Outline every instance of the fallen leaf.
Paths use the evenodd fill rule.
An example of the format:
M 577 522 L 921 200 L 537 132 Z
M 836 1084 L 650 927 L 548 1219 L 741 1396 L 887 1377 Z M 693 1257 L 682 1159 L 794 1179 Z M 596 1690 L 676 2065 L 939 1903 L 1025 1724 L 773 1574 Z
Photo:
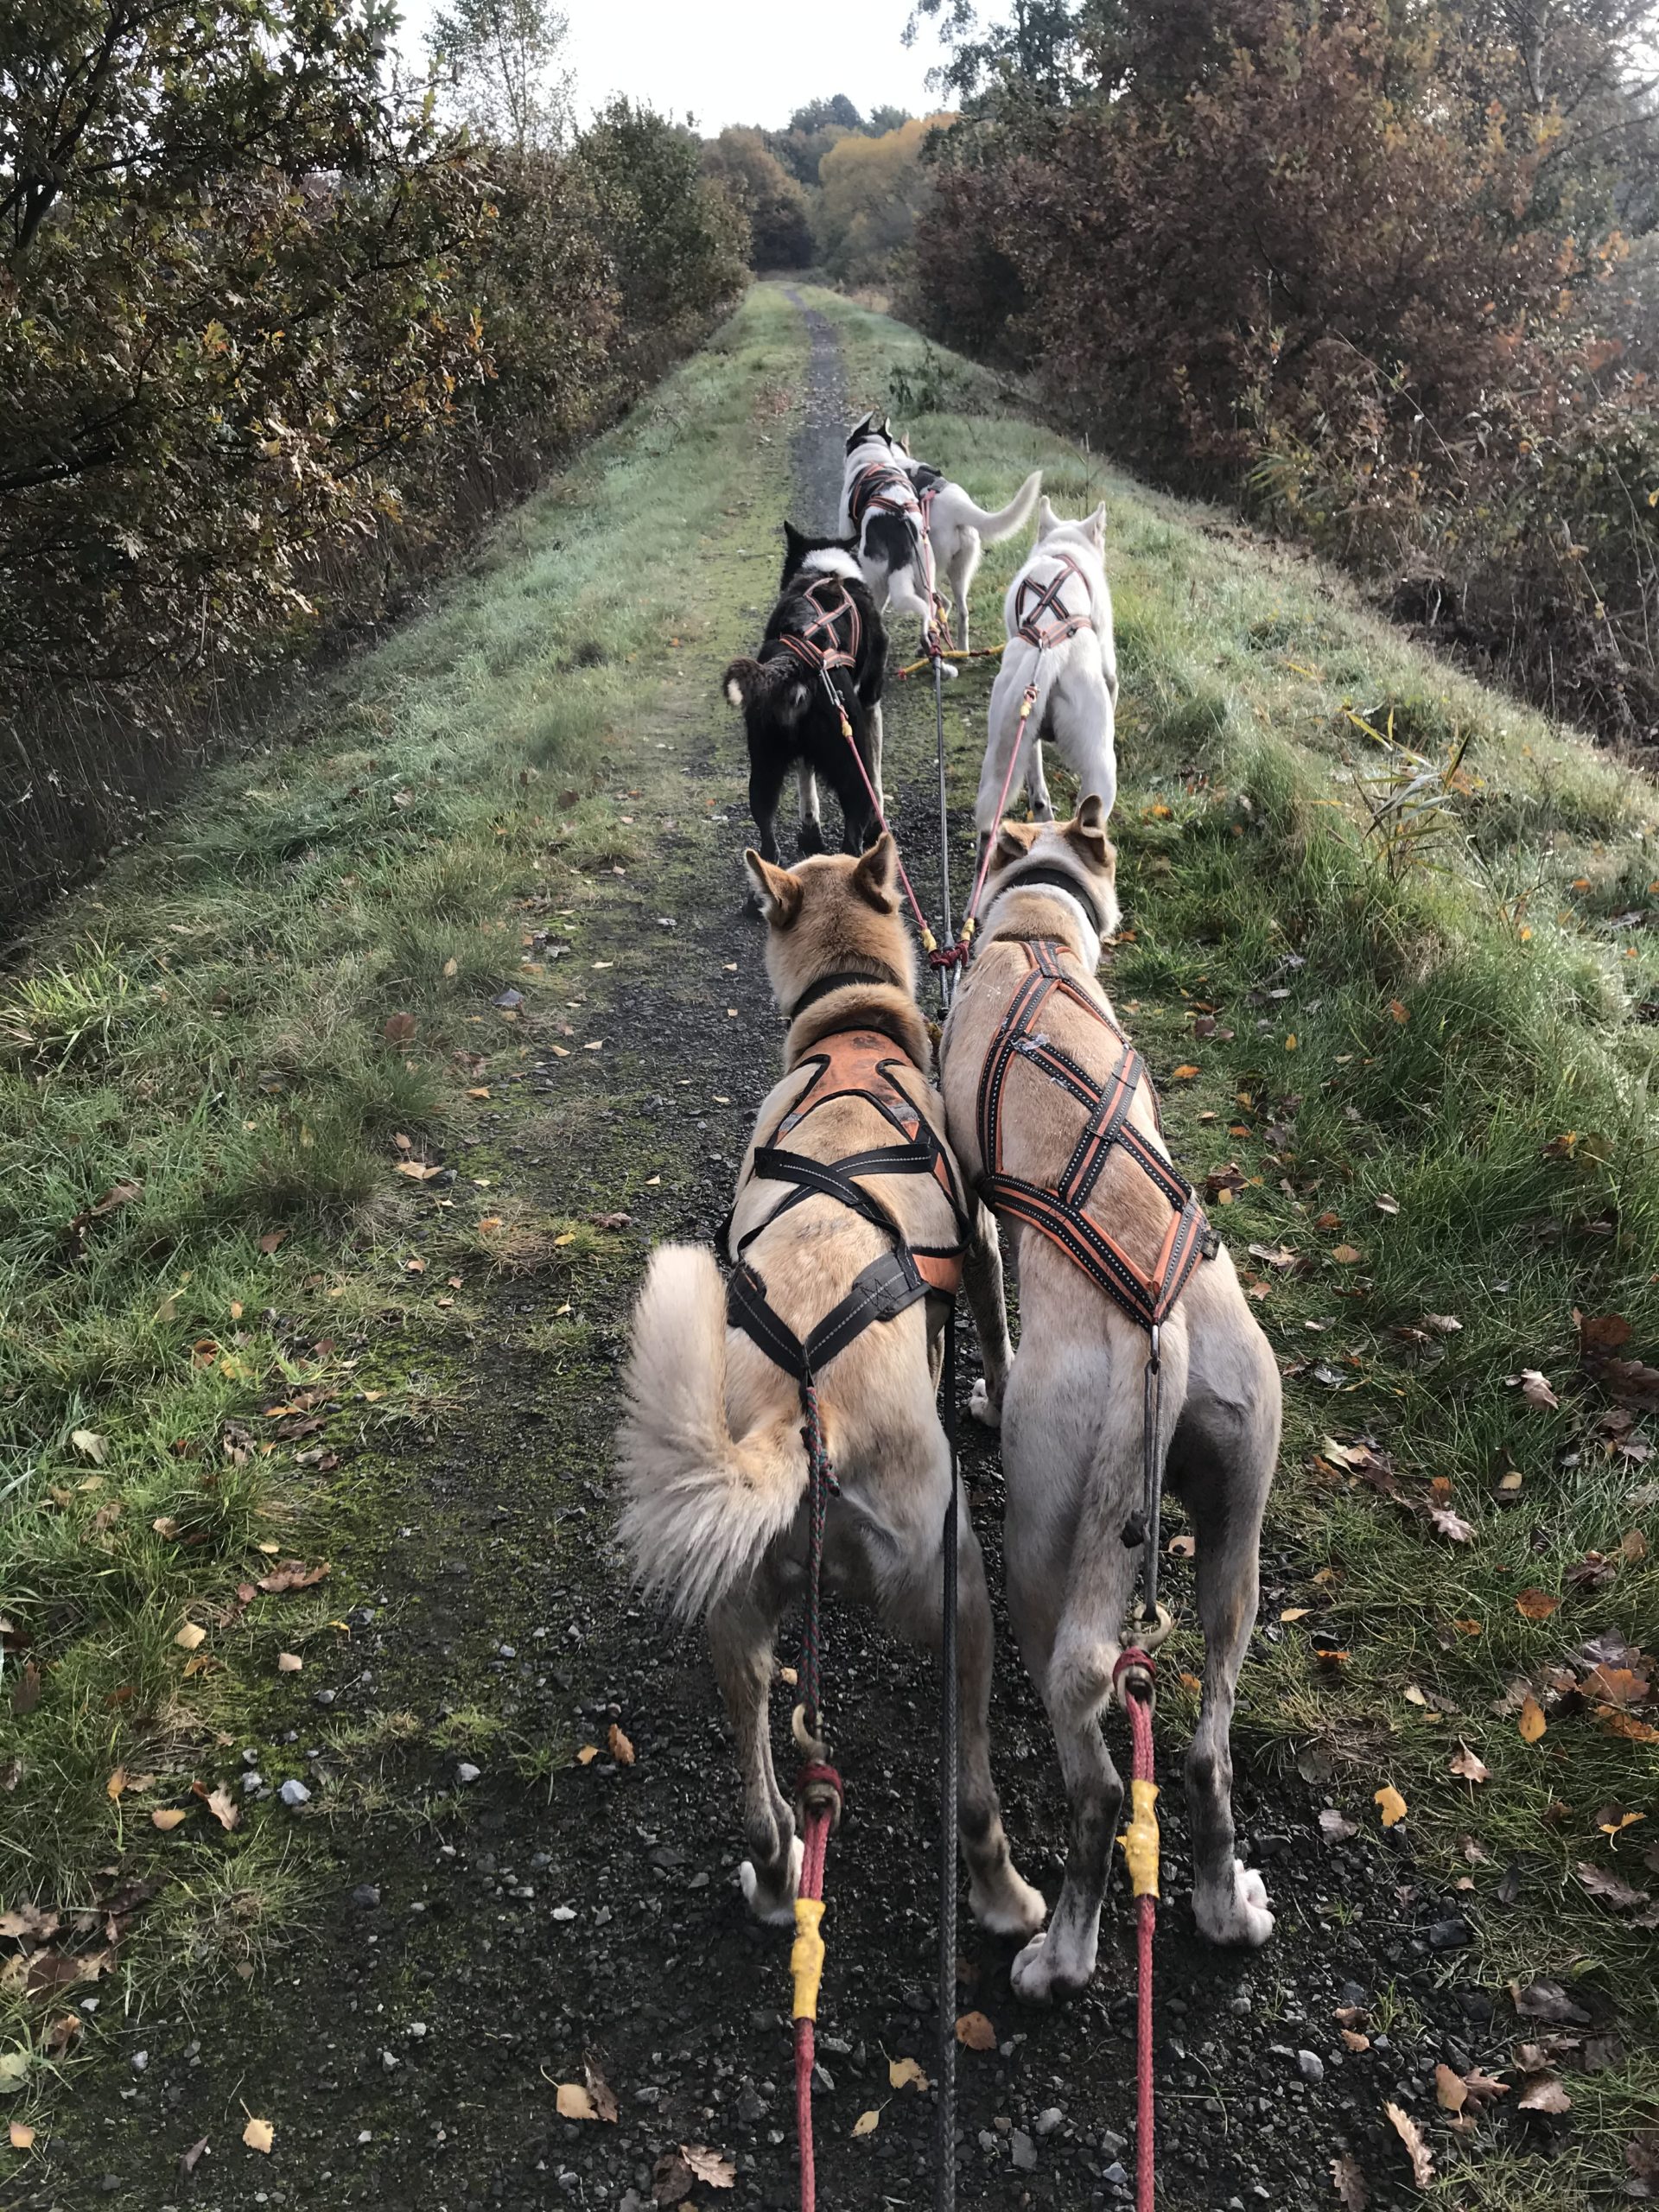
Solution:
M 112 1802 L 119 1799 L 129 1785 L 128 1770 L 124 1767 L 118 1767 L 108 1777 L 105 1786 L 106 1795 Z
M 604 1230 L 622 1230 L 631 1225 L 632 1217 L 626 1212 L 594 1213 L 588 1217 L 591 1225 Z
M 576 1763 L 583 1766 L 590 1765 L 599 1756 L 599 1748 L 592 1744 L 582 1746 L 575 1754 Z
M 1571 2110 L 1573 2101 L 1558 2078 L 1544 2074 L 1529 2081 L 1516 2102 L 1516 2109 L 1540 2112 L 1558 2116 Z
M 1650 1693 L 1651 1679 L 1631 1667 L 1599 1663 L 1586 1677 L 1583 1686 L 1586 1692 L 1602 1698 L 1617 1706 L 1629 1706 L 1644 1701 Z
M 1460 1741 L 1457 1753 L 1450 1762 L 1450 1772 L 1472 1783 L 1483 1783 L 1490 1778 L 1490 1770 L 1481 1759 L 1465 1744 Z
M 409 1179 L 423 1182 L 431 1179 L 442 1173 L 441 1166 L 407 1160 L 397 1162 L 394 1172 Z
M 620 1766 L 631 1766 L 636 1762 L 633 1745 L 618 1724 L 613 1723 L 608 1730 L 607 1743 L 613 1758 Z
M 1330 2171 L 1337 2195 L 1346 2212 L 1365 2212 L 1370 2202 L 1369 2188 L 1357 2162 L 1351 2153 L 1343 2153 L 1331 2160 Z
M 1559 1607 L 1560 1599 L 1540 1588 L 1529 1587 L 1518 1594 L 1515 1601 L 1516 1610 L 1526 1619 L 1535 1622 L 1549 1618 Z
M 871 2108 L 860 2114 L 850 2132 L 854 2138 L 864 2137 L 874 2133 L 879 2126 L 880 2115 L 879 2109 Z
M 1408 1010 L 1402 1001 L 1396 998 L 1389 1001 L 1387 1009 L 1392 1019 L 1398 1024 L 1403 1025 L 1409 1021 L 1410 1017 Z
M 195 1623 L 187 1621 L 175 1634 L 173 1642 L 178 1647 L 187 1651 L 194 1651 L 206 1640 L 207 1630 Z
M 1478 2107 L 1509 2094 L 1509 2085 L 1501 2080 L 1489 2075 L 1476 2069 L 1461 2077 L 1468 2101 Z
M 1361 1260 L 1363 1255 L 1360 1249 L 1346 1243 L 1335 1246 L 1330 1256 L 1341 1265 L 1351 1265 Z
M 556 2084 L 556 2109 L 562 2118 L 574 2120 L 595 2121 L 600 2118 L 593 2099 L 586 2085 L 572 2082 Z
M 1586 1890 L 1616 1910 L 1635 1910 L 1651 1904 L 1649 1893 L 1635 1888 L 1618 1875 L 1591 1862 L 1577 1862 L 1574 1870 Z
M 283 1650 L 277 1655 L 276 1664 L 278 1671 L 286 1674 L 296 1673 L 302 1670 L 304 1662 L 300 1656 Z
M 257 1241 L 257 1248 L 263 1254 L 272 1255 L 287 1239 L 289 1232 L 285 1230 L 277 1230 L 262 1235 Z
M 681 2144 L 678 2147 L 679 2154 L 696 2177 L 711 2187 L 729 2188 L 735 2184 L 735 2166 L 732 2158 L 706 2145 Z
M 1319 1824 L 1321 1834 L 1327 1841 L 1337 1842 L 1350 1840 L 1358 1833 L 1357 1826 L 1335 1808 L 1325 1808 L 1319 1814 Z
M 983 2051 L 995 2049 L 996 2041 L 995 2031 L 990 2020 L 981 2012 L 974 2011 L 960 2016 L 956 2022 L 956 2037 L 959 2044 L 974 2050 Z
M 1542 1708 L 1534 1696 L 1529 1692 L 1523 1701 L 1517 1723 L 1518 1731 L 1523 1740 L 1529 1744 L 1537 1742 L 1546 1732 L 1548 1725 Z
M 1555 2024 L 1588 2024 L 1592 2016 L 1576 2005 L 1558 1982 L 1538 1980 L 1522 1989 L 1516 1981 L 1508 1985 L 1516 2012 L 1525 2018 L 1539 2019 Z
M 1370 2049 L 1370 2038 L 1362 2031 L 1344 2026 L 1339 2031 L 1339 2036 L 1346 2049 L 1356 2054 L 1362 2054 Z
M 1449 1314 L 1426 1313 L 1423 1317 L 1423 1326 L 1438 1333 L 1449 1334 L 1461 1332 L 1464 1325 L 1458 1317 Z
M 1433 2159 L 1414 2120 L 1395 2103 L 1389 2101 L 1384 2105 L 1385 2114 L 1405 2146 L 1410 2159 L 1414 2182 L 1419 2188 L 1427 2188 L 1433 2179 Z
M 1192 1064 L 1184 1064 L 1173 1069 L 1171 1074 L 1171 1081 L 1189 1081 L 1197 1077 L 1200 1071 L 1198 1065 Z
M 84 1428 L 79 1428 L 72 1432 L 71 1441 L 77 1450 L 99 1465 L 105 1464 L 107 1454 L 107 1441 L 103 1435 Z
M 21 2151 L 27 2151 L 32 2147 L 35 2139 L 35 2130 L 30 2126 L 20 2121 L 14 2120 L 9 2124 L 9 2139 L 11 2148 Z
M 267 1593 L 278 1593 L 311 1587 L 330 1573 L 330 1565 L 325 1561 L 308 1569 L 302 1560 L 289 1559 L 280 1562 L 271 1573 L 258 1580 L 257 1588 Z
M 1619 1549 L 1621 1556 L 1627 1564 L 1637 1564 L 1645 1560 L 1649 1553 L 1648 1539 L 1640 1529 L 1632 1529 L 1624 1533 L 1620 1539 Z
M 1437 2101 L 1442 2110 L 1456 2113 L 1462 2110 L 1468 2099 L 1467 2088 L 1461 2076 L 1449 2065 L 1442 2063 L 1436 2064 L 1434 2074 Z
M 1630 1827 L 1640 1822 L 1647 1817 L 1644 1814 L 1628 1810 L 1616 1804 L 1609 1804 L 1599 1809 L 1595 1816 L 1596 1824 L 1599 1831 L 1611 1838 L 1615 1837 Z
M 1407 1817 L 1408 1810 L 1407 1802 L 1398 1790 L 1391 1785 L 1385 1785 L 1374 1793 L 1373 1802 L 1379 1807 L 1382 1826 L 1390 1827 Z
M 584 2054 L 584 2073 L 587 2088 L 599 2120 L 608 2124 L 618 2124 L 620 2118 L 620 2107 L 614 2093 L 602 2072 L 590 2055 Z
M 403 1044 L 412 1040 L 417 1032 L 416 1019 L 407 1012 L 397 1012 L 389 1016 L 383 1026 L 383 1039 L 390 1044 Z
M 925 2093 L 930 2086 L 928 2078 L 914 2057 L 906 2056 L 900 2059 L 889 2061 L 889 2084 L 895 2091 L 912 2085 L 921 2093 Z
M 242 2140 L 249 2148 L 264 2155 L 270 2155 L 274 2139 L 274 2125 L 266 2120 L 250 2116 L 242 2135 Z
M 1524 1370 L 1508 1377 L 1507 1382 L 1512 1387 L 1517 1386 L 1527 1402 L 1540 1409 L 1553 1409 L 1559 1407 L 1559 1399 L 1543 1375 L 1537 1370 Z
M 227 1790 L 222 1786 L 209 1793 L 207 1799 L 208 1808 L 226 1832 L 233 1831 L 239 1824 L 241 1816 L 239 1809 L 231 1798 Z
M 1386 1216 L 1394 1217 L 1398 1215 L 1400 1209 L 1398 1199 L 1388 1193 L 1381 1193 L 1374 1200 L 1375 1209 Z
M 159 1808 L 152 1812 L 150 1816 L 153 1827 L 163 1832 L 168 1832 L 181 1824 L 188 1816 L 186 1810 L 173 1808 Z
M 1427 1508 L 1427 1516 L 1437 1532 L 1455 1543 L 1468 1543 L 1473 1541 L 1476 1532 L 1472 1526 L 1448 1506 L 1433 1505 Z

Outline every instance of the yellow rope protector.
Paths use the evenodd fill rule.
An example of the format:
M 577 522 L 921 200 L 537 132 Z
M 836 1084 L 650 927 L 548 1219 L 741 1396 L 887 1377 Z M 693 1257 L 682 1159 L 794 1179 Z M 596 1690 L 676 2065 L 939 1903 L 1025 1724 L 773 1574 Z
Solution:
M 925 925 L 921 933 L 921 944 L 925 952 L 931 954 L 938 949 L 938 940 L 930 928 Z
M 794 1904 L 796 1932 L 791 1948 L 791 1968 L 794 1982 L 792 2018 L 816 2018 L 826 1949 L 819 1929 L 825 1907 L 823 1900 L 797 1897 Z
M 1137 1779 L 1131 1781 L 1132 1817 L 1118 1840 L 1125 1853 L 1135 1896 L 1159 1896 L 1160 1832 L 1155 1809 L 1159 1787 L 1150 1781 Z

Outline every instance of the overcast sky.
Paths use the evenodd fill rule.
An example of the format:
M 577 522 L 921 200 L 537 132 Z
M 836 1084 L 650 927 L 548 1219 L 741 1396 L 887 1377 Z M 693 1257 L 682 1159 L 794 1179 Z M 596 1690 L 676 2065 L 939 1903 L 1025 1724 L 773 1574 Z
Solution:
M 941 58 L 931 30 L 908 49 L 901 42 L 908 0 L 838 0 L 835 8 L 783 8 L 774 0 L 621 0 L 605 7 L 592 0 L 569 0 L 569 54 L 579 113 L 584 117 L 614 92 L 624 92 L 681 120 L 689 113 L 705 134 L 734 123 L 781 128 L 793 111 L 815 98 L 844 92 L 863 112 L 886 104 L 926 114 L 939 105 L 925 88 L 925 72 Z M 406 0 L 400 46 L 411 60 L 420 58 L 435 0 Z

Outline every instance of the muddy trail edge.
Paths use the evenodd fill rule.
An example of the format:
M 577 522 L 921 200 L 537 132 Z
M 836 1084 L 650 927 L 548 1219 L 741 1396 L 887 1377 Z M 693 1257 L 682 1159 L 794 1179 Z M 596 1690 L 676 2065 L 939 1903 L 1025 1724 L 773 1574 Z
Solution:
M 294 1853 L 311 1866 L 313 1904 L 276 1937 L 264 1975 L 123 2028 L 120 2060 L 62 2101 L 48 2163 L 2 2203 L 43 2208 L 378 2204 L 451 2212 L 648 2204 L 656 2159 L 681 2143 L 705 2144 L 735 2161 L 734 2185 L 693 2202 L 784 2209 L 797 2196 L 789 2088 L 787 1938 L 750 1924 L 740 1898 L 737 1777 L 701 1633 L 675 1632 L 632 1595 L 614 1539 L 610 1451 L 630 1300 L 652 1242 L 712 1236 L 781 1040 L 737 866 L 747 833 L 740 734 L 717 695 L 720 668 L 756 633 L 775 581 L 779 518 L 749 486 L 744 634 L 708 636 L 671 657 L 659 713 L 622 741 L 607 769 L 652 850 L 646 865 L 603 876 L 556 1044 L 495 1084 L 476 1150 L 507 1197 L 573 1218 L 630 1215 L 576 1285 L 553 1269 L 500 1277 L 457 1370 L 435 1376 L 427 1432 L 361 1480 L 334 1572 L 356 1596 L 334 1659 L 308 1669 L 270 1737 L 228 1750 L 266 1790 L 283 1770 L 308 1777 Z M 1197 1939 L 1188 1904 L 1177 1742 L 1160 1738 L 1166 1866 L 1157 2002 L 1162 2202 L 1173 2212 L 1327 2205 L 1330 2159 L 1347 2147 L 1377 2177 L 1401 2166 L 1380 2108 L 1391 2087 L 1385 2031 L 1363 2058 L 1345 2050 L 1332 2015 L 1344 2003 L 1411 2011 L 1473 2065 L 1493 2046 L 1491 1999 L 1458 1977 L 1454 1904 L 1414 1891 L 1403 1852 L 1381 1839 L 1322 1861 L 1309 1783 L 1236 1756 L 1238 1821 L 1280 1917 L 1264 1953 L 1228 1956 Z M 828 1608 L 825 1681 L 849 1806 L 830 1856 L 817 2131 L 822 2204 L 921 2207 L 931 2200 L 932 2096 L 889 2087 L 890 2060 L 932 2061 L 937 1687 L 931 1662 Z M 1011 1945 L 983 1938 L 959 1908 L 960 2005 L 990 2018 L 996 2047 L 960 2060 L 958 2186 L 964 2203 L 1069 2208 L 1129 2202 L 1134 1955 L 1121 1878 L 1091 1991 L 1053 2015 L 1026 2012 L 1010 1996 Z M 1016 1859 L 1053 1900 L 1064 1853 L 1064 1802 L 1046 1724 L 1000 1619 L 993 1751 Z M 808 308 L 809 374 L 761 428 L 791 430 L 796 520 L 830 526 L 849 404 L 835 324 Z M 932 696 L 915 683 L 889 691 L 887 775 L 923 898 L 934 891 Z M 963 1416 L 964 1461 L 994 1592 L 999 1588 L 1001 1484 L 994 1446 Z M 588 2061 L 616 2092 L 614 2125 L 560 2119 L 556 2085 L 582 2081 Z M 276 2128 L 269 2158 L 242 2147 L 249 2114 Z M 957 1380 L 963 1407 L 975 1370 L 970 1338 Z M 773 1725 L 785 1741 L 790 1692 L 779 1685 Z M 1265 1558 L 1269 1595 L 1294 1569 Z

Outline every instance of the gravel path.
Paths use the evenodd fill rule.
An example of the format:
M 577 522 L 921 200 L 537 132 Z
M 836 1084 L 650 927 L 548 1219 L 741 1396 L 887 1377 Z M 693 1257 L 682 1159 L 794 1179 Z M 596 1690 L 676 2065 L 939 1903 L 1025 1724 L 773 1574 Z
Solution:
M 365 1596 L 333 1667 L 308 1668 L 292 1743 L 320 1775 L 356 1778 L 348 1810 L 308 1820 L 309 1850 L 328 1859 L 327 1903 L 276 1952 L 270 1974 L 184 2016 L 163 1999 L 130 2025 L 123 2078 L 66 2101 L 47 2192 L 9 2201 L 42 2208 L 375 2204 L 461 2212 L 569 2206 L 637 2212 L 660 2153 L 682 2142 L 709 2144 L 736 2159 L 736 2187 L 691 2198 L 747 2212 L 793 2203 L 785 1939 L 752 1926 L 739 1900 L 736 1777 L 700 1635 L 673 1633 L 632 1599 L 611 1539 L 610 1440 L 629 1294 L 651 1240 L 712 1234 L 772 1063 L 777 1024 L 735 892 L 709 887 L 707 848 L 673 832 L 672 817 L 713 798 L 734 858 L 746 832 L 732 731 L 710 709 L 707 667 L 686 656 L 662 715 L 618 766 L 639 820 L 662 822 L 664 875 L 607 890 L 600 929 L 625 981 L 604 1015 L 608 1045 L 655 1071 L 662 1093 L 623 1105 L 581 1054 L 504 1082 L 496 1128 L 506 1193 L 577 1216 L 613 1203 L 623 1164 L 663 1158 L 581 1341 L 562 1351 L 543 1282 L 504 1285 L 429 1441 L 388 1466 L 365 1502 L 353 1573 Z M 1238 1815 L 1280 1911 L 1280 1934 L 1263 1955 L 1218 1955 L 1192 1931 L 1179 1789 L 1166 1796 L 1166 1906 L 1160 1919 L 1158 2066 L 1166 2212 L 1308 2212 L 1332 2203 L 1329 2158 L 1357 2148 L 1382 2208 L 1407 2201 L 1383 2099 L 1422 2100 L 1434 2056 L 1490 2057 L 1489 2000 L 1458 1983 L 1454 1904 L 1415 1892 L 1403 1854 L 1376 1840 L 1322 1846 L 1306 1781 L 1260 1770 L 1239 1746 Z M 822 2204 L 920 2208 L 931 2200 L 931 2098 L 888 2088 L 887 2061 L 911 2055 L 931 2070 L 936 1688 L 929 1664 L 829 1608 L 827 1679 L 849 1815 L 830 1856 L 817 2152 Z M 961 1910 L 961 2001 L 994 2021 L 998 2047 L 961 2057 L 959 2156 L 963 2203 L 1078 2209 L 1129 2201 L 1133 1951 L 1120 1896 L 1091 1992 L 1053 2016 L 1024 2012 L 1010 1996 L 1010 1946 L 982 1938 Z M 1005 1632 L 993 1717 L 995 1754 L 1016 1856 L 1052 1897 L 1058 1889 L 1065 1810 L 1049 1734 Z M 845 389 L 832 325 L 809 309 L 812 359 L 793 447 L 802 520 L 830 518 L 839 488 Z M 931 692 L 898 686 L 888 725 L 889 778 L 911 793 L 899 823 L 925 875 L 932 754 Z M 994 1588 L 999 1586 L 1001 1484 L 994 1452 L 967 1422 L 966 1465 Z M 618 2092 L 616 2126 L 559 2120 L 554 2084 L 580 2080 L 588 2053 Z M 1389 1992 L 1365 2055 L 1345 2051 L 1333 2012 Z M 281 2156 L 262 2162 L 239 2147 L 245 2110 L 276 2122 Z M 1433 2048 L 1401 2050 L 1377 2023 L 1418 2017 L 1436 2027 Z M 1292 1562 L 1264 1560 L 1264 1619 L 1271 1622 Z M 679 925 L 668 965 L 656 918 L 671 894 Z M 179 2154 L 203 2135 L 214 2150 L 184 2179 Z M 323 1725 L 356 1729 L 354 1751 L 330 1751 Z M 610 1756 L 613 1722 L 632 1740 L 632 1764 Z M 508 1726 L 496 1735 L 468 1719 L 480 1706 Z M 689 1154 L 696 1173 L 677 1190 L 671 1161 Z M 435 1789 L 434 1816 L 409 1815 Z

